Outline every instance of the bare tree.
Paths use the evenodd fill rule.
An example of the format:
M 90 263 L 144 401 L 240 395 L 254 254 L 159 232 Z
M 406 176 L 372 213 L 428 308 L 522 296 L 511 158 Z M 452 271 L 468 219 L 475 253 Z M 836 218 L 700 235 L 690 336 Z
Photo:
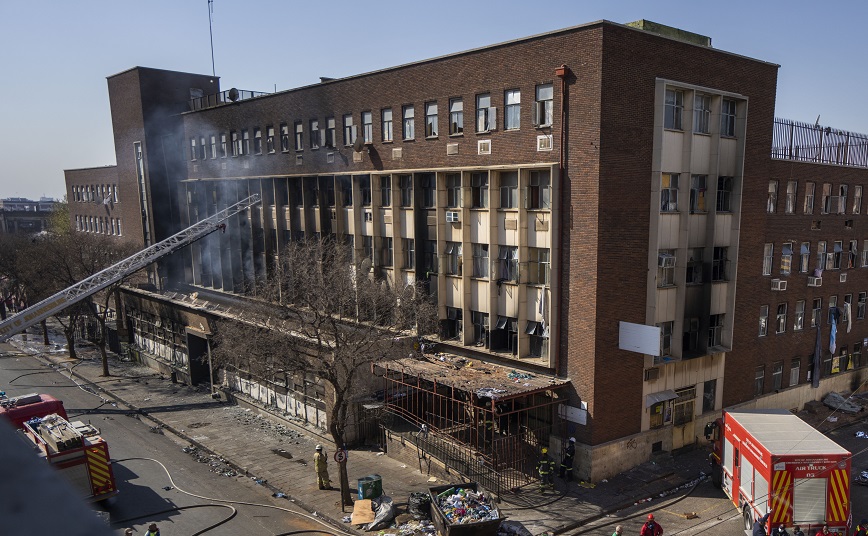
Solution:
M 328 430 L 338 448 L 344 447 L 353 398 L 362 391 L 373 363 L 404 357 L 413 351 L 414 336 L 433 331 L 436 320 L 436 305 L 416 284 L 400 285 L 372 274 L 370 259 L 354 262 L 352 250 L 333 241 L 309 241 L 291 243 L 284 251 L 274 274 L 261 288 L 260 299 L 253 301 L 242 311 L 238 322 L 221 322 L 218 327 L 217 343 L 213 356 L 215 363 L 228 369 L 251 374 L 266 381 L 285 381 L 294 375 L 306 374 L 317 377 L 328 386 Z M 340 479 L 344 505 L 351 505 L 346 465 L 340 463 Z

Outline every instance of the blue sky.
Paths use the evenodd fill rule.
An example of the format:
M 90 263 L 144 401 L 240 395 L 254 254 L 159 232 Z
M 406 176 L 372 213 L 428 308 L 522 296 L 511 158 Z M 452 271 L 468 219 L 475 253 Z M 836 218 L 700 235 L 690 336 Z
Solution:
M 864 96 L 868 87 L 868 70 L 864 60 L 868 46 L 868 3 L 864 0 L 823 1 L 734 0 L 719 2 L 653 0 L 496 0 L 382 1 L 214 0 L 213 34 L 216 71 L 222 86 L 261 91 L 283 90 L 313 83 L 321 76 L 342 77 L 603 19 L 622 23 L 644 18 L 709 36 L 715 48 L 779 64 L 777 117 L 820 123 L 840 129 L 868 134 L 868 108 Z M 0 104 L 0 197 L 60 197 L 64 193 L 63 170 L 115 164 L 106 77 L 135 66 L 201 73 L 212 73 L 207 0 L 97 0 L 22 2 L 0 0 L 0 70 L 4 92 Z

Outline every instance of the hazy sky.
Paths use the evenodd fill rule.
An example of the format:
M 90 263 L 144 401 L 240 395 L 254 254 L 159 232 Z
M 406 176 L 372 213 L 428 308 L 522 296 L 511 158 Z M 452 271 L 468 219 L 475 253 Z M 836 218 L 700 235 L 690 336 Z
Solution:
M 866 54 L 868 50 L 868 1 L 744 0 L 705 1 L 631 0 L 485 0 L 379 1 L 213 0 L 213 37 L 216 72 L 222 87 L 271 92 L 311 84 L 322 76 L 343 77 L 603 19 L 623 23 L 643 18 L 709 36 L 715 48 L 779 64 L 777 116 L 813 123 L 819 114 L 821 125 L 868 134 Z M 64 194 L 63 170 L 115 164 L 106 77 L 136 66 L 208 74 L 212 72 L 207 0 L 44 0 L 37 2 L 0 0 L 0 73 L 3 89 L 0 104 L 0 197 L 60 197 Z

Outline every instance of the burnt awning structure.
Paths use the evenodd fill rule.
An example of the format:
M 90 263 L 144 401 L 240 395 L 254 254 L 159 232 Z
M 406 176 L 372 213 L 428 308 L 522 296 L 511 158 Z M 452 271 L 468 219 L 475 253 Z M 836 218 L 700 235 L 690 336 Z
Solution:
M 440 353 L 378 364 L 375 373 L 384 379 L 383 400 L 387 412 L 417 431 L 423 423 L 431 433 L 422 438 L 414 435 L 410 440 L 460 473 L 465 474 L 468 468 L 473 468 L 475 479 L 494 478 L 500 486 L 519 487 L 535 477 L 536 455 L 542 446 L 548 446 L 550 434 L 563 434 L 555 409 L 567 399 L 568 380 L 471 358 L 445 353 Z M 485 467 L 491 474 L 478 474 Z
M 452 388 L 473 394 L 480 398 L 488 398 L 502 402 L 513 398 L 548 392 L 553 394 L 569 385 L 569 380 L 517 370 L 515 368 L 451 354 L 439 354 L 435 357 L 425 357 L 421 359 L 406 358 L 379 365 L 383 376 L 394 380 L 403 375 L 403 381 L 417 383 L 415 380 L 424 380 L 445 389 Z M 556 395 L 552 398 L 562 398 Z

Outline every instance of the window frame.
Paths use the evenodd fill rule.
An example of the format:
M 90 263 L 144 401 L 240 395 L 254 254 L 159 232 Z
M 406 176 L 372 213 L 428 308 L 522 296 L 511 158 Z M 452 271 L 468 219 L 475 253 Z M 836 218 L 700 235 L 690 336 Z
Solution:
M 546 287 L 550 285 L 551 277 L 551 252 L 549 248 L 544 248 L 528 247 L 528 268 L 527 285 L 539 285 Z
M 775 333 L 778 334 L 786 333 L 787 315 L 788 304 L 785 302 L 778 304 L 776 314 L 776 328 Z
M 504 171 L 499 174 L 499 178 L 500 204 L 499 209 L 518 209 L 518 190 L 519 176 L 518 171 Z
M 721 131 L 720 133 L 722 137 L 735 137 L 735 130 L 737 115 L 737 100 L 724 98 L 721 101 Z
M 796 208 L 797 191 L 798 187 L 798 182 L 794 180 L 789 180 L 787 183 L 786 197 L 785 202 L 785 214 L 795 214 Z
M 664 98 L 664 129 L 671 130 L 683 131 L 683 115 L 684 91 L 672 88 L 666 88 Z
M 712 96 L 698 92 L 694 94 L 694 107 L 693 111 L 694 119 L 693 132 L 700 134 L 710 134 L 710 126 L 711 106 Z
M 521 119 L 521 92 L 519 88 L 509 89 L 504 91 L 504 103 L 503 126 L 504 130 L 519 130 Z
M 776 213 L 776 207 L 778 195 L 778 180 L 770 180 L 768 183 L 768 189 L 767 206 L 766 211 L 768 214 L 772 214 Z
M 708 176 L 703 174 L 692 174 L 691 179 L 689 205 L 690 213 L 707 213 L 707 202 L 706 197 L 708 192 L 707 187 Z
M 435 101 L 430 101 L 425 103 L 425 135 L 426 139 L 435 139 L 439 137 L 439 112 L 438 103 Z
M 404 141 L 410 141 L 415 139 L 415 109 L 413 104 L 402 105 L 402 135 Z
M 489 186 L 490 176 L 488 172 L 471 172 L 471 208 L 475 208 L 484 209 L 489 207 Z
M 815 195 L 816 183 L 811 181 L 806 181 L 805 186 L 805 192 L 803 212 L 805 214 L 813 214 L 814 209 Z
M 393 111 L 391 107 L 381 109 L 381 138 L 384 143 L 389 143 L 393 142 Z
M 721 212 L 728 213 L 732 212 L 732 192 L 734 180 L 733 176 L 719 176 L 717 181 L 716 204 L 716 211 Z
M 491 105 L 491 97 L 490 93 L 482 93 L 476 95 L 476 133 L 486 133 L 494 130 L 492 123 L 492 114 L 494 109 Z
M 461 173 L 447 173 L 445 176 L 446 180 L 446 184 L 445 188 L 447 193 L 446 198 L 446 208 L 462 208 L 462 177 Z
M 490 249 L 490 245 L 486 243 L 472 243 L 472 271 L 471 276 L 475 278 L 487 279 L 490 278 L 490 259 L 489 255 Z
M 804 323 L 806 300 L 797 300 L 794 313 L 794 318 L 793 331 L 802 331 L 804 328 Z
M 449 136 L 456 136 L 463 135 L 464 122 L 463 107 L 463 98 L 459 97 L 450 98 L 449 103 L 449 111 L 450 115 L 449 132 Z
M 660 201 L 660 212 L 667 213 L 678 213 L 678 196 L 680 173 L 665 172 L 661 174 Z
M 762 305 L 760 308 L 758 337 L 766 337 L 768 334 L 769 307 L 768 305 L 767 305 Z
M 553 125 L 554 113 L 553 103 L 554 87 L 551 82 L 546 84 L 538 84 L 535 88 L 535 99 L 534 116 L 533 120 L 534 124 L 537 128 L 549 128 Z
M 363 141 L 365 144 L 369 144 L 373 143 L 373 120 L 371 111 L 362 111 L 361 114 L 361 118 L 363 134 Z

